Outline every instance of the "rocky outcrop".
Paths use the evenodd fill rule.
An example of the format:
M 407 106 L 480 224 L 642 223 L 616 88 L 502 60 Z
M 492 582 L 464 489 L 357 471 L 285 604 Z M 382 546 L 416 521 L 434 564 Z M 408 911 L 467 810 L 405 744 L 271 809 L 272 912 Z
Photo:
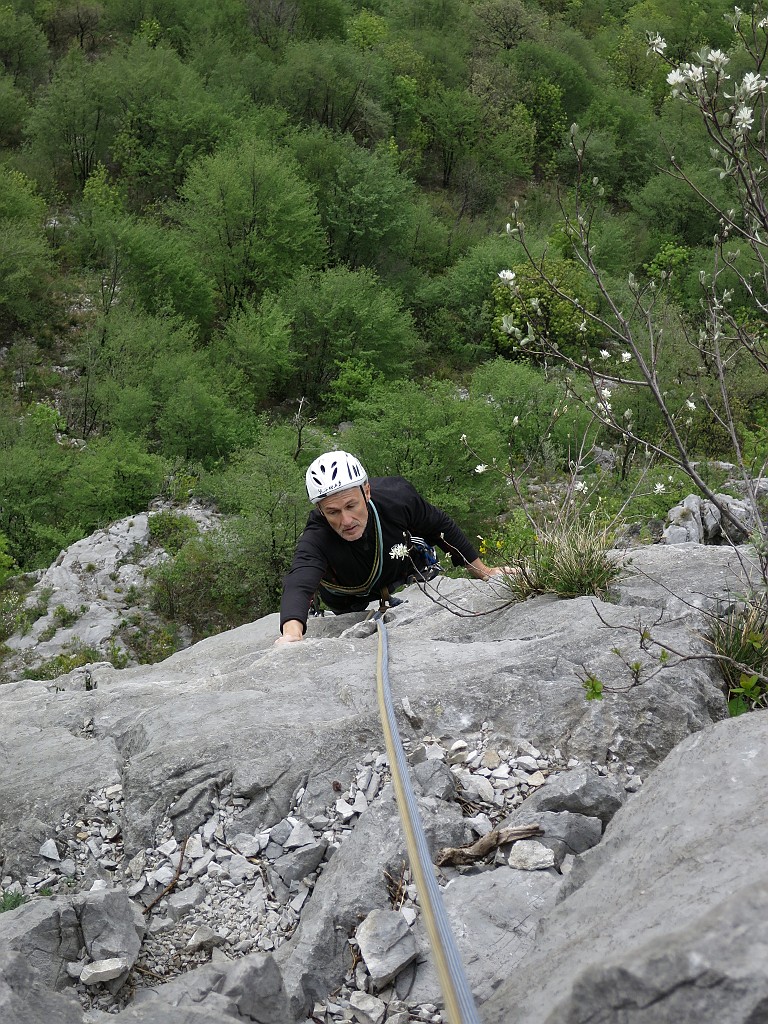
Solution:
M 75 543 L 60 553 L 54 564 L 41 574 L 25 603 L 27 608 L 35 610 L 25 628 L 14 633 L 5 642 L 1 681 L 19 678 L 26 672 L 33 672 L 53 659 L 82 648 L 101 652 L 106 661 L 109 656 L 123 663 L 131 663 L 130 632 L 126 627 L 126 620 L 132 617 L 141 619 L 144 633 L 158 627 L 156 617 L 137 608 L 138 598 L 146 588 L 146 570 L 169 557 L 162 545 L 151 538 L 150 518 L 159 512 L 172 511 L 193 521 L 202 533 L 220 524 L 220 517 L 195 502 L 174 510 L 159 500 L 150 510 L 119 521 Z
M 15 950 L 53 912 L 71 943 L 48 952 L 38 983 L 74 987 L 90 1022 L 106 1009 L 124 1021 L 270 1020 L 381 1021 L 440 1020 L 440 997 L 388 778 L 375 694 L 376 638 L 359 615 L 312 620 L 304 643 L 275 649 L 275 616 L 204 641 L 158 665 L 118 670 L 101 662 L 48 683 L 27 681 L 4 685 L 0 833 L 2 893 L 26 893 L 34 902 L 0 916 L 0 932 L 13 928 Z M 464 580 L 444 580 L 431 598 L 410 587 L 406 602 L 387 613 L 392 688 L 432 850 L 465 845 L 504 825 L 538 825 L 543 835 L 497 848 L 475 865 L 441 868 L 447 908 L 485 1023 L 511 1019 L 524 1004 L 530 1020 L 574 1021 L 584 985 L 611 1021 L 630 967 L 651 976 L 646 943 L 668 941 L 667 977 L 687 958 L 685 929 L 700 920 L 703 951 L 709 913 L 758 915 L 759 897 L 729 907 L 725 859 L 737 857 L 735 831 L 747 828 L 742 809 L 754 793 L 765 737 L 758 714 L 729 722 L 717 669 L 709 659 L 661 662 L 658 648 L 642 637 L 645 626 L 684 655 L 702 654 L 707 613 L 744 589 L 745 552 L 691 545 L 637 549 L 610 601 L 537 599 L 509 606 L 501 589 Z M 138 950 L 108 938 L 87 944 L 83 921 L 98 910 L 101 888 L 138 909 L 147 930 Z M 406 922 L 401 964 L 390 979 L 383 954 L 397 939 L 393 910 Z M 695 877 L 702 861 L 721 874 L 710 890 L 684 883 L 684 864 Z M 584 679 L 602 680 L 604 700 L 585 701 Z M 750 980 L 741 1007 L 756 1005 L 759 982 Z M 748 842 L 761 838 L 753 822 Z M 118 932 L 130 933 L 128 914 Z

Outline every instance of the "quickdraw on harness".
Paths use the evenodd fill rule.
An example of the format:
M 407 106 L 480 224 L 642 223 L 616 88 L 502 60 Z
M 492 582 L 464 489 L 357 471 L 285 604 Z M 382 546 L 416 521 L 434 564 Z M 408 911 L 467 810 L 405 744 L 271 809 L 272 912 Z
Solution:
M 406 577 L 406 583 L 419 582 L 426 582 L 432 579 L 442 571 L 434 547 L 421 537 L 408 534 L 408 541 L 409 555 L 414 570 Z
M 424 918 L 450 1024 L 481 1024 L 474 1000 L 442 900 L 408 772 L 406 757 L 398 732 L 388 675 L 388 639 L 383 617 L 386 607 L 386 599 L 383 595 L 380 606 L 374 617 L 377 626 L 379 641 L 377 661 L 377 695 L 385 742 L 398 809 L 405 837 L 410 866 L 417 886 L 422 914 Z

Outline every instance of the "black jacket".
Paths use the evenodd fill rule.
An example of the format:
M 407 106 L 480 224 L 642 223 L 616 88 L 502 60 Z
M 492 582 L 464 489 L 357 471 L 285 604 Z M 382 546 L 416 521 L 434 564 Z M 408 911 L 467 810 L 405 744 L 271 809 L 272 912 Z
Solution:
M 298 542 L 292 565 L 285 577 L 280 620 L 281 629 L 287 620 L 299 620 L 305 627 L 311 602 L 323 581 L 342 587 L 357 587 L 369 579 L 374 560 L 376 537 L 375 517 L 371 508 L 365 532 L 358 541 L 345 541 L 329 525 L 319 510 L 313 509 Z M 394 545 L 407 543 L 407 534 L 421 537 L 433 546 L 437 546 L 450 555 L 455 565 L 464 565 L 479 557 L 478 552 L 453 520 L 443 511 L 425 501 L 410 483 L 401 476 L 370 479 L 371 500 L 378 514 L 382 536 L 382 573 L 370 595 L 369 601 L 378 596 L 380 588 L 403 582 L 410 566 L 408 560 L 392 559 L 389 554 Z

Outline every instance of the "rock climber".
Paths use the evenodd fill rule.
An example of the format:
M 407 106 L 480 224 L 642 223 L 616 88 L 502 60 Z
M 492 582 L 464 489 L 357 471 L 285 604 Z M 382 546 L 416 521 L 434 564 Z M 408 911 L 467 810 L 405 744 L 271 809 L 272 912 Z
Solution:
M 283 644 L 302 640 L 310 610 L 319 599 L 334 612 L 358 611 L 407 582 L 431 579 L 440 569 L 433 551 L 435 545 L 451 556 L 454 565 L 463 567 L 474 577 L 483 581 L 505 576 L 505 568 L 489 568 L 456 523 L 445 512 L 427 502 L 405 478 L 394 476 L 369 479 L 360 461 L 350 453 L 334 450 L 315 459 L 306 472 L 307 497 L 315 506 L 298 541 L 292 564 L 284 579 L 280 621 L 281 634 L 275 643 Z

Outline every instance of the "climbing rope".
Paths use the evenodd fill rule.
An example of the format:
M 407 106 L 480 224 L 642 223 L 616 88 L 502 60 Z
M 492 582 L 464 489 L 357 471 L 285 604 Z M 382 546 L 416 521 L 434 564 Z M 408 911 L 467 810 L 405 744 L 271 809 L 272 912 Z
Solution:
M 385 606 L 383 597 L 378 611 L 374 616 L 378 632 L 377 679 L 377 692 L 380 714 L 396 798 L 412 872 L 416 881 L 422 914 L 424 918 L 450 1024 L 480 1024 L 473 997 L 442 900 L 408 772 L 405 754 L 398 732 L 388 677 L 388 639 L 383 617 Z

